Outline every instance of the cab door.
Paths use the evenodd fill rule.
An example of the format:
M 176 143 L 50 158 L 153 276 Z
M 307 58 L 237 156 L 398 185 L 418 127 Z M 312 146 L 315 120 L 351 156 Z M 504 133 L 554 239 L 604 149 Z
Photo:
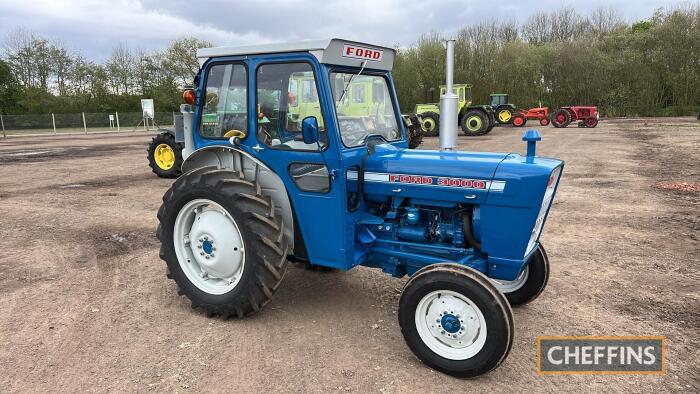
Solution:
M 338 148 L 337 134 L 327 120 L 331 118 L 328 105 L 324 103 L 320 88 L 319 75 L 322 71 L 314 59 L 306 54 L 280 56 L 260 56 L 250 59 L 255 105 L 257 112 L 250 127 L 256 132 L 245 141 L 254 154 L 277 174 L 285 184 L 287 193 L 293 207 L 295 227 L 295 254 L 308 258 L 311 263 L 324 266 L 347 269 L 345 242 L 346 237 L 344 208 L 345 204 L 345 178 L 337 175 L 342 165 Z M 319 127 L 319 143 L 308 144 L 303 141 L 301 130 L 301 120 L 308 116 L 316 116 Z M 293 109 L 290 100 L 296 87 L 299 97 L 298 108 Z M 297 111 L 300 116 L 290 116 Z

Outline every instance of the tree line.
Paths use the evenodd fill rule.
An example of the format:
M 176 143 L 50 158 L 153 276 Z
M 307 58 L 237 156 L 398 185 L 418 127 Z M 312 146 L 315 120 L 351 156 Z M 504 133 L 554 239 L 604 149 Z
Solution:
M 152 98 L 157 102 L 157 111 L 175 111 L 180 107 L 182 87 L 191 81 L 199 66 L 195 55 L 198 48 L 214 46 L 212 43 L 194 38 L 183 38 L 172 41 L 166 49 L 157 51 L 134 50 L 122 43 L 113 48 L 108 58 L 101 65 L 88 59 L 79 52 L 69 50 L 61 41 L 53 41 L 24 29 L 20 28 L 5 36 L 0 63 L 0 112 L 16 114 L 35 114 L 48 113 L 140 111 L 140 98 Z
M 597 105 L 606 116 L 668 116 L 696 114 L 700 107 L 700 5 L 686 5 L 668 10 L 658 10 L 648 19 L 627 24 L 614 8 L 600 8 L 585 16 L 568 6 L 552 12 L 537 12 L 521 24 L 493 20 L 465 27 L 457 33 L 455 48 L 455 83 L 472 83 L 474 103 L 488 103 L 490 93 L 509 93 L 511 102 L 522 108 L 538 106 Z M 403 111 L 411 111 L 416 103 L 438 100 L 440 84 L 445 84 L 445 62 L 444 37 L 436 33 L 422 35 L 416 45 L 399 50 L 394 71 L 398 93 Z
M 599 8 L 586 16 L 567 6 L 552 12 L 537 12 L 523 22 L 492 20 L 464 27 L 455 34 L 455 83 L 473 83 L 473 102 L 488 103 L 490 93 L 509 93 L 511 102 L 522 108 L 538 106 L 597 105 L 606 116 L 661 116 L 688 115 L 700 110 L 700 5 L 684 5 L 671 9 L 659 9 L 647 19 L 628 24 L 614 8 Z M 175 39 L 167 48 L 157 51 L 134 50 L 123 44 L 117 45 L 101 65 L 60 43 L 20 28 L 5 36 L 0 55 L 0 112 L 18 114 L 88 112 L 139 111 L 141 97 L 154 98 L 159 111 L 177 111 L 181 102 L 181 88 L 191 81 L 199 66 L 195 54 L 197 48 L 214 46 L 208 42 L 193 38 Z M 439 100 L 439 86 L 445 82 L 445 63 L 444 36 L 432 32 L 424 34 L 412 47 L 398 47 L 393 74 L 403 112 L 411 112 L 415 104 Z

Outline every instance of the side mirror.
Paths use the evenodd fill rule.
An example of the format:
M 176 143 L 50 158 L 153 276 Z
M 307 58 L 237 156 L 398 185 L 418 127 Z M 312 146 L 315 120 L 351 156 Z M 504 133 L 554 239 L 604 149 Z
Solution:
M 308 144 L 312 144 L 317 143 L 319 138 L 318 125 L 316 117 L 312 116 L 307 116 L 302 121 L 302 134 L 304 143 Z

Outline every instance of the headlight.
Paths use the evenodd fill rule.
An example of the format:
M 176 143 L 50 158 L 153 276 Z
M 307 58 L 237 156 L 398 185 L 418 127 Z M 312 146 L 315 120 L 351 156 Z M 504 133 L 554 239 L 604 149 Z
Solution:
M 525 256 L 531 253 L 534 248 L 542 230 L 548 208 L 551 204 L 561 171 L 562 166 L 559 166 L 551 173 L 548 182 L 542 203 L 534 226 L 533 227 L 526 251 Z

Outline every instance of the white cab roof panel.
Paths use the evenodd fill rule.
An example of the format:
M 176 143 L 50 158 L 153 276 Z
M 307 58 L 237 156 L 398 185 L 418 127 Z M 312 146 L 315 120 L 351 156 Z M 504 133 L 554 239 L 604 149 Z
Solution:
M 361 67 L 363 62 L 367 62 L 365 67 L 369 69 L 391 70 L 394 62 L 395 50 L 391 48 L 347 40 L 339 39 L 331 39 L 327 40 L 313 40 L 284 43 L 279 43 L 233 47 L 226 47 L 204 48 L 197 51 L 198 59 L 201 65 L 210 58 L 229 56 L 241 56 L 265 54 L 301 52 L 308 52 L 314 55 L 320 62 L 325 64 Z

